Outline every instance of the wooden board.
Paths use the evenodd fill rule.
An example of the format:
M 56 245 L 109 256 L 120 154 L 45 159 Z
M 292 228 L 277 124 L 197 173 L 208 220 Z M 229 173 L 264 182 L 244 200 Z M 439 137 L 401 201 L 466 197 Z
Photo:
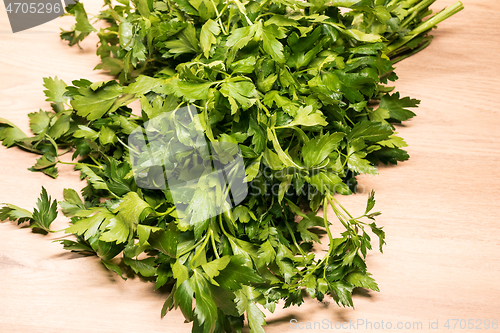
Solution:
M 299 330 L 303 332 L 364 332 L 381 331 L 381 323 L 416 325 L 412 331 L 435 332 L 472 332 L 476 329 L 448 329 L 444 327 L 447 319 L 472 319 L 475 326 L 483 319 L 500 320 L 500 224 L 498 220 L 500 197 L 500 112 L 497 99 L 500 86 L 500 2 L 496 0 L 464 0 L 466 10 L 445 22 L 434 33 L 435 39 L 429 48 L 397 65 L 397 91 L 422 100 L 417 117 L 397 128 L 409 145 L 410 160 L 397 166 L 380 167 L 380 175 L 359 177 L 361 194 L 339 198 L 352 212 L 362 212 L 368 191 L 376 190 L 377 208 L 384 213 L 377 219 L 387 232 L 387 245 L 383 254 L 372 252 L 367 259 L 370 270 L 380 286 L 381 292 L 359 292 L 354 298 L 356 310 L 339 308 L 330 299 L 323 303 L 309 299 L 299 308 L 279 309 L 268 317 L 266 332 L 296 332 L 299 323 L 320 322 L 322 329 Z M 43 236 L 9 222 L 0 225 L 0 332 L 190 332 L 191 324 L 185 324 L 181 311 L 172 311 L 161 321 L 160 310 L 167 294 L 154 291 L 153 284 L 136 278 L 125 281 L 104 269 L 96 257 L 85 257 L 65 251 L 58 243 L 52 243 L 60 234 Z M 9 119 L 29 133 L 27 113 L 50 108 L 43 93 L 42 77 L 56 75 L 67 82 L 83 77 L 92 80 L 106 80 L 107 76 L 91 69 L 99 62 L 95 54 L 96 36 L 85 41 L 81 48 L 68 46 L 58 38 L 58 27 L 70 27 L 72 18 L 61 18 L 24 32 L 11 34 L 3 4 L 0 8 L 0 117 Z M 26 169 L 34 164 L 36 156 L 0 146 L 0 202 L 8 202 L 29 209 L 34 206 L 42 185 L 57 199 L 62 199 L 62 189 L 68 187 L 80 188 L 82 184 L 70 166 L 61 166 L 57 181 Z M 97 13 L 101 1 L 85 1 L 90 12 Z M 53 225 L 54 230 L 64 228 L 68 221 L 61 215 Z M 339 329 L 340 323 L 351 321 L 365 325 Z M 439 9 L 455 1 L 438 0 L 433 7 Z M 438 319 L 438 330 L 428 327 Z M 289 324 L 295 318 L 297 326 Z

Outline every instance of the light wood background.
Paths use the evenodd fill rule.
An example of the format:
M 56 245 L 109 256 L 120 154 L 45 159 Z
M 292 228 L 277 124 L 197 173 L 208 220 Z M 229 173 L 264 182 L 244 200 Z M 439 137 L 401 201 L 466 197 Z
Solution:
M 383 212 L 377 222 L 385 227 L 387 242 L 384 254 L 370 252 L 367 262 L 382 292 L 359 292 L 354 298 L 356 310 L 339 308 L 330 300 L 328 304 L 309 299 L 299 308 L 279 309 L 268 317 L 266 332 L 295 332 L 289 321 L 310 322 L 328 320 L 338 322 L 363 320 L 375 323 L 422 322 L 421 330 L 391 330 L 401 332 L 475 332 L 475 329 L 445 329 L 446 319 L 484 320 L 500 319 L 500 110 L 498 100 L 500 88 L 500 2 L 496 0 L 464 0 L 465 10 L 442 24 L 434 33 L 435 40 L 427 50 L 397 65 L 397 91 L 422 100 L 416 118 L 397 128 L 409 145 L 410 160 L 397 166 L 381 167 L 379 176 L 358 177 L 364 193 L 339 199 L 353 212 L 363 211 L 368 191 L 376 190 L 377 208 Z M 191 324 L 184 324 L 180 311 L 171 312 L 161 321 L 160 310 L 167 294 L 153 291 L 154 285 L 136 278 L 124 281 L 106 270 L 95 257 L 85 257 L 65 251 L 58 243 L 52 243 L 60 234 L 43 236 L 9 222 L 0 225 L 0 332 L 190 332 Z M 93 80 L 105 80 L 108 76 L 92 70 L 98 62 L 95 52 L 96 36 L 84 41 L 82 48 L 69 47 L 58 38 L 58 27 L 70 27 L 71 18 L 62 18 L 21 33 L 11 34 L 5 10 L 1 4 L 0 11 L 0 116 L 11 120 L 29 133 L 27 113 L 50 108 L 43 93 L 42 77 L 56 75 L 67 82 L 83 77 Z M 80 188 L 82 184 L 70 166 L 59 166 L 60 175 L 57 181 L 26 169 L 34 164 L 36 156 L 0 146 L 0 202 L 8 202 L 32 210 L 42 185 L 58 200 L 62 199 L 62 189 L 68 187 Z M 383 332 L 361 325 L 356 329 L 298 330 L 302 332 Z M 97 13 L 101 0 L 85 1 L 90 12 Z M 68 223 L 62 214 L 53 225 L 54 230 L 62 228 Z M 433 7 L 437 9 L 452 4 L 453 0 L 438 0 Z M 429 329 L 428 324 L 437 320 L 440 329 Z

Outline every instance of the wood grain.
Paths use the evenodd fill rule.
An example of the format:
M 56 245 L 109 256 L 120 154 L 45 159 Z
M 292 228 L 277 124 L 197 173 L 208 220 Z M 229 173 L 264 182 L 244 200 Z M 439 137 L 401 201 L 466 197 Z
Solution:
M 335 322 L 364 320 L 374 323 L 422 322 L 422 329 L 391 331 L 474 332 L 474 329 L 450 330 L 443 327 L 446 319 L 500 319 L 500 291 L 498 287 L 500 272 L 500 226 L 498 219 L 500 196 L 500 112 L 497 99 L 500 83 L 500 2 L 496 0 L 464 0 L 465 10 L 442 24 L 434 33 L 434 42 L 425 51 L 398 64 L 397 91 L 422 100 L 417 117 L 397 128 L 409 145 L 410 160 L 397 166 L 380 167 L 380 175 L 359 177 L 362 193 L 339 199 L 353 212 L 363 210 L 367 194 L 373 188 L 376 192 L 377 208 L 383 212 L 378 221 L 386 230 L 388 243 L 383 254 L 372 252 L 367 259 L 369 268 L 380 286 L 381 293 L 361 292 L 354 297 L 356 310 L 339 308 L 330 300 L 328 305 L 309 299 L 299 308 L 279 309 L 268 317 L 266 332 L 296 332 L 289 320 L 308 322 L 327 320 Z M 95 257 L 85 257 L 67 252 L 57 243 L 50 242 L 61 235 L 42 236 L 10 223 L 1 223 L 0 228 L 0 332 L 190 332 L 191 324 L 184 324 L 181 311 L 172 311 L 161 321 L 160 310 L 166 296 L 165 292 L 155 292 L 153 284 L 136 278 L 125 281 L 105 270 Z M 69 47 L 58 39 L 58 28 L 71 26 L 71 18 L 61 18 L 25 32 L 11 34 L 4 8 L 0 6 L 0 117 L 9 119 L 29 132 L 27 113 L 49 108 L 42 91 L 42 77 L 56 75 L 67 82 L 83 77 L 92 80 L 105 80 L 107 76 L 91 69 L 99 62 L 95 55 L 96 36 L 85 41 L 81 48 Z M 8 149 L 0 146 L 0 200 L 31 209 L 35 203 L 42 185 L 57 199 L 62 199 L 62 189 L 68 187 L 80 188 L 82 184 L 70 166 L 61 166 L 58 180 L 27 171 L 37 158 L 16 148 Z M 298 330 L 313 332 L 367 332 L 384 331 L 360 325 L 357 329 L 333 329 Z M 91 13 L 99 11 L 99 0 L 85 2 Z M 68 222 L 60 216 L 53 225 L 55 229 L 63 228 Z M 433 5 L 437 10 L 455 1 L 439 0 Z M 439 321 L 439 329 L 429 330 L 428 321 Z

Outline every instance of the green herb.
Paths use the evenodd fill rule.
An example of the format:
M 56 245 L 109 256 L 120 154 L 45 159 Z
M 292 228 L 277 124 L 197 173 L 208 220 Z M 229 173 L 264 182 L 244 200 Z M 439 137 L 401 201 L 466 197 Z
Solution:
M 360 217 L 351 215 L 335 198 L 335 193 L 350 194 L 356 191 L 356 175 L 377 173 L 376 163 L 395 163 L 408 159 L 404 142 L 390 125 L 412 118 L 419 101 L 393 93 L 387 82 L 397 80 L 393 64 L 427 47 L 432 38 L 427 34 L 435 25 L 464 8 L 460 2 L 435 15 L 428 8 L 433 0 L 285 1 L 154 0 L 120 1 L 115 5 L 105 0 L 106 8 L 96 17 L 109 23 L 108 28 L 93 29 L 81 2 L 66 8 L 77 19 L 74 27 L 60 36 L 74 45 L 96 30 L 99 37 L 97 53 L 102 59 L 97 67 L 117 76 L 118 81 L 94 82 L 83 79 L 67 84 L 56 78 L 44 78 L 45 93 L 53 110 L 30 113 L 30 127 L 35 136 L 31 138 L 10 122 L 0 119 L 0 138 L 7 147 L 16 145 L 41 156 L 31 169 L 57 178 L 57 164 L 73 163 L 87 182 L 81 197 L 72 189 L 64 190 L 64 200 L 58 204 L 72 223 L 64 232 L 75 235 L 75 240 L 60 241 L 67 250 L 94 252 L 107 268 L 125 278 L 120 267 L 129 266 L 135 273 L 154 279 L 158 288 L 172 281 L 173 288 L 161 311 L 162 317 L 173 308 L 179 308 L 189 322 L 193 322 L 193 332 L 241 332 L 246 317 L 251 332 L 264 332 L 265 318 L 260 306 L 273 312 L 279 299 L 285 300 L 285 307 L 303 303 L 302 290 L 320 301 L 328 294 L 341 306 L 352 306 L 352 290 L 357 287 L 379 290 L 364 261 L 375 235 L 381 252 L 386 233 L 374 223 L 374 193 L 369 194 L 366 211 Z M 209 178 L 183 190 L 182 205 L 177 205 L 173 189 L 137 186 L 132 159 L 137 158 L 142 166 L 161 171 L 151 181 L 156 184 L 170 174 L 187 181 L 186 169 L 206 164 L 211 158 L 196 156 L 198 128 L 215 149 L 233 144 L 240 148 L 245 166 L 244 180 L 248 183 L 248 193 L 239 204 L 219 215 L 211 203 L 226 197 L 223 189 L 214 189 L 215 197 L 206 189 L 217 188 Z M 159 145 L 162 157 L 142 155 L 128 138 L 138 128 L 188 104 L 194 106 L 188 126 L 171 116 L 169 123 L 155 130 L 156 139 L 148 141 L 148 147 Z M 57 211 L 44 189 L 34 214 L 10 204 L 0 210 L 0 220 L 28 221 L 49 232 Z M 318 259 L 312 249 L 324 228 L 327 236 L 327 252 Z M 328 203 L 345 231 L 333 236 L 326 211 Z M 142 113 L 134 116 L 129 105 L 139 99 Z M 74 162 L 63 162 L 60 156 L 71 151 Z M 236 176 L 235 168 L 226 174 Z M 111 259 L 122 258 L 119 265 Z
M 53 232 L 50 228 L 51 223 L 57 218 L 57 201 L 50 198 L 46 191 L 42 186 L 42 192 L 40 198 L 38 199 L 37 206 L 32 213 L 15 205 L 7 204 L 0 211 L 0 221 L 9 220 L 14 221 L 18 220 L 18 224 L 28 221 L 32 228 L 39 228 L 46 232 Z

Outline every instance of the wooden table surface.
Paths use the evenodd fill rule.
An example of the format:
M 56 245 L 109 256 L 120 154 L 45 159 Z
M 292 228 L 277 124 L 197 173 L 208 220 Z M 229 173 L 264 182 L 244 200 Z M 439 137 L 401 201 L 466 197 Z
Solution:
M 500 0 L 464 0 L 465 10 L 442 24 L 434 33 L 435 39 L 429 48 L 397 65 L 397 91 L 422 100 L 416 118 L 397 128 L 409 145 L 410 160 L 397 166 L 381 167 L 379 175 L 359 177 L 362 194 L 339 198 L 353 212 L 363 210 L 367 194 L 372 189 L 376 190 L 377 208 L 383 212 L 377 222 L 385 226 L 387 245 L 384 253 L 370 253 L 367 260 L 369 268 L 380 287 L 381 292 L 359 292 L 354 296 L 355 310 L 339 308 L 330 299 L 323 303 L 308 298 L 303 306 L 278 311 L 268 315 L 266 332 L 378 332 L 390 322 L 396 332 L 475 332 L 482 320 L 500 320 L 500 109 L 498 101 L 500 86 Z M 85 257 L 63 250 L 59 243 L 52 243 L 60 234 L 44 236 L 9 222 L 0 224 L 0 332 L 190 332 L 191 324 L 185 324 L 181 311 L 172 311 L 161 321 L 160 310 L 167 294 L 153 291 L 154 285 L 136 278 L 124 281 L 104 268 L 96 257 Z M 70 27 L 72 18 L 60 18 L 28 31 L 11 34 L 3 4 L 0 8 L 0 117 L 9 119 L 29 133 L 27 113 L 50 108 L 43 93 L 42 77 L 56 75 L 67 82 L 83 77 L 93 80 L 106 80 L 107 76 L 92 69 L 98 62 L 95 52 L 96 36 L 85 41 L 80 48 L 68 46 L 58 38 L 58 27 Z M 35 162 L 35 156 L 15 148 L 10 149 L 0 146 L 0 202 L 8 202 L 32 210 L 43 184 L 54 198 L 61 199 L 65 187 L 81 188 L 82 184 L 70 166 L 59 166 L 60 175 L 57 180 L 26 170 Z M 316 330 L 298 329 L 289 323 L 293 318 L 302 323 L 330 321 L 331 326 Z M 447 319 L 473 320 L 474 328 L 456 329 L 444 327 Z M 90 12 L 97 13 L 101 1 L 85 1 Z M 68 225 L 61 213 L 52 228 L 60 229 Z M 439 9 L 455 1 L 438 0 L 432 8 Z M 364 325 L 338 328 L 338 324 L 351 321 Z M 415 329 L 395 329 L 398 322 L 409 327 L 416 323 Z

